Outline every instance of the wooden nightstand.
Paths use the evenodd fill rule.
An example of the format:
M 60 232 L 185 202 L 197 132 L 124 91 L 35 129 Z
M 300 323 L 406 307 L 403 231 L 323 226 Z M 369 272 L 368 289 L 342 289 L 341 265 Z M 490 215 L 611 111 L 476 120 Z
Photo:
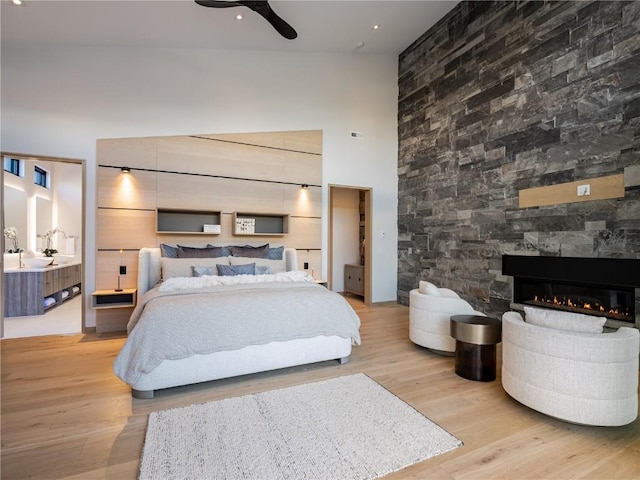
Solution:
M 137 298 L 137 289 L 122 289 L 122 291 L 110 290 L 100 290 L 94 291 L 91 295 L 91 307 L 95 309 L 122 308 L 127 308 L 135 307 Z
M 320 280 L 316 279 L 315 282 L 320 285 L 325 286 L 323 287 L 328 288 L 328 281 L 326 280 Z

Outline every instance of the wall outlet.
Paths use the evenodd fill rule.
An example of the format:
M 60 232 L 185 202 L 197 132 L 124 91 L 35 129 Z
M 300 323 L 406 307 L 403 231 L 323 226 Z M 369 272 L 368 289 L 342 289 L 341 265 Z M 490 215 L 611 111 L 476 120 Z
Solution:
M 309 268 L 309 264 L 308 262 L 304 262 L 303 267 L 304 270 L 308 270 Z
M 578 185 L 577 188 L 577 196 L 589 196 L 590 194 L 590 184 L 585 184 L 583 185 Z
M 126 275 L 126 266 L 120 266 L 119 269 L 119 274 L 122 275 Z

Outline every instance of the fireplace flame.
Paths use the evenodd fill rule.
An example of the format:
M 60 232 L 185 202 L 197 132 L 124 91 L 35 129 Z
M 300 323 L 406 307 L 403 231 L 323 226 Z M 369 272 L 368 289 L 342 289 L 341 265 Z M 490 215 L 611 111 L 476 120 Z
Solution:
M 583 301 L 579 298 L 574 298 L 574 299 L 566 297 L 559 298 L 555 295 L 551 298 L 535 294 L 533 300 L 534 303 L 550 304 L 566 309 L 586 310 L 608 315 L 624 317 L 628 317 L 630 313 L 629 309 L 616 307 L 607 308 L 599 303 L 592 303 L 588 301 Z

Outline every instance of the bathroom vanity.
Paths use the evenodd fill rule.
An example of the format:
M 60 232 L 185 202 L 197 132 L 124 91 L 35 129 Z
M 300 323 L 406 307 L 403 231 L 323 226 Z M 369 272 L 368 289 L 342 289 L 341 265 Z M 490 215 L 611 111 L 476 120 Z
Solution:
M 4 317 L 41 315 L 48 309 L 60 304 L 81 293 L 82 270 L 80 262 L 61 265 L 53 265 L 42 268 L 9 268 L 4 270 Z

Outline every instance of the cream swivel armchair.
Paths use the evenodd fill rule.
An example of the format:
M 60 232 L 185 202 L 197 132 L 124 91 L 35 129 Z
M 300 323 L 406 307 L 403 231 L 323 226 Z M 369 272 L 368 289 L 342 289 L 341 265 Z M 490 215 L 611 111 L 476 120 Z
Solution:
M 474 310 L 472 306 L 452 290 L 445 288 L 439 288 L 430 282 L 420 281 L 418 289 L 410 290 L 410 316 L 409 333 L 410 339 L 413 343 L 427 348 L 437 353 L 446 354 L 454 354 L 456 346 L 456 341 L 450 334 L 450 316 L 455 315 L 485 315 L 482 313 Z
M 602 333 L 603 318 L 594 324 L 591 316 L 548 310 L 541 315 L 539 309 L 525 307 L 526 323 L 518 312 L 506 312 L 502 318 L 502 384 L 505 391 L 518 402 L 547 415 L 573 423 L 598 426 L 621 426 L 633 422 L 638 416 L 638 380 L 640 337 L 638 329 L 623 327 L 614 332 Z M 567 330 L 578 326 L 579 331 Z

